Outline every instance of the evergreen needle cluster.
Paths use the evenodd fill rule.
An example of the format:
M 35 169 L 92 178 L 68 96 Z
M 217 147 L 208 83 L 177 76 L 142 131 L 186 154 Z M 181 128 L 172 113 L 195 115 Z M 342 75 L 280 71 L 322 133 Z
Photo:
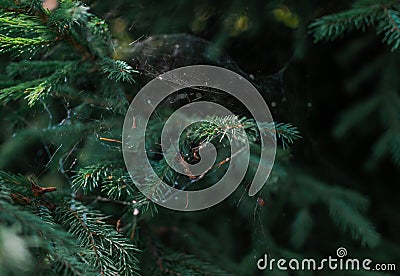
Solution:
M 26 160 L 21 160 L 21 168 L 27 164 L 40 164 L 43 171 L 32 176 L 0 171 L 0 275 L 20 275 L 34 272 L 43 275 L 226 275 L 238 273 L 245 274 L 255 269 L 254 258 L 265 253 L 266 247 L 249 251 L 243 260 L 223 256 L 220 250 L 233 248 L 241 240 L 229 230 L 229 226 L 200 214 L 188 218 L 178 214 L 162 210 L 137 190 L 123 162 L 121 150 L 121 126 L 132 95 L 132 86 L 140 78 L 139 71 L 126 61 L 118 59 L 115 51 L 116 43 L 105 20 L 94 15 L 85 3 L 72 0 L 60 0 L 55 10 L 44 9 L 42 0 L 0 0 L 0 54 L 8 59 L 0 78 L 0 99 L 7 123 L 7 137 L 0 151 L 0 169 L 17 160 L 19 154 L 26 154 Z M 248 246 L 267 243 L 268 250 L 276 256 L 300 256 L 295 252 L 306 244 L 318 219 L 313 216 L 311 210 L 320 206 L 336 227 L 365 246 L 374 247 L 380 243 L 380 236 L 365 215 L 369 201 L 363 196 L 349 189 L 329 184 L 310 173 L 290 164 L 290 145 L 302 136 L 297 128 L 289 123 L 258 123 L 242 114 L 236 116 L 217 117 L 187 128 L 180 143 L 182 156 L 190 162 L 196 162 L 196 150 L 207 142 L 213 143 L 223 153 L 227 151 L 228 137 L 233 137 L 238 144 L 248 139 L 251 149 L 251 166 L 240 188 L 226 203 L 227 212 L 238 212 L 238 221 L 259 221 L 262 226 Z M 335 39 L 350 30 L 374 26 L 386 43 L 396 50 L 400 44 L 400 17 L 397 1 L 358 1 L 351 10 L 323 17 L 311 24 L 310 31 L 316 41 Z M 400 159 L 399 119 L 397 110 L 400 102 L 397 91 L 388 88 L 386 96 L 375 95 L 344 115 L 347 119 L 337 125 L 335 132 L 338 137 L 351 130 L 366 115 L 377 110 L 383 101 L 389 105 L 383 112 L 386 129 L 373 151 L 377 157 L 391 151 L 397 163 Z M 215 182 L 226 171 L 225 162 L 208 170 L 206 177 L 196 180 L 180 176 L 170 168 L 163 158 L 159 144 L 163 121 L 152 120 L 148 127 L 146 149 L 153 168 L 164 181 L 181 189 L 201 188 Z M 269 179 L 258 199 L 243 197 L 259 160 L 261 135 L 274 136 L 278 145 L 276 163 Z M 288 244 L 280 242 L 273 237 L 286 207 L 293 211 Z M 204 225 L 215 225 L 216 233 L 226 233 L 221 241 L 205 230 Z M 168 219 L 163 227 L 159 222 L 159 213 Z M 387 78 L 392 80 L 395 71 L 388 67 Z M 40 153 L 31 158 L 31 148 L 40 149 Z M 168 240 L 185 245 L 176 249 Z M 158 187 L 150 178 L 149 187 Z M 268 214 L 258 210 L 263 207 L 269 210 Z

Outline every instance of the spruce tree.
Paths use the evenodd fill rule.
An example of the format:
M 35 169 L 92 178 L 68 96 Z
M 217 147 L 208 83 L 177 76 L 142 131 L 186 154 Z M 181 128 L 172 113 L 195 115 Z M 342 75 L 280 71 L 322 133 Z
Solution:
M 250 80 L 264 94 L 271 105 L 276 104 L 274 97 L 282 98 L 282 73 L 292 65 L 286 64 L 275 74 L 250 74 L 223 51 L 230 37 L 240 36 L 248 27 L 248 14 L 257 12 L 257 5 L 247 7 L 246 1 L 236 1 L 226 10 L 215 3 L 200 5 L 194 12 L 197 16 L 191 26 L 192 34 L 165 34 L 155 29 L 163 24 L 153 22 L 152 12 L 160 9 L 168 12 L 176 1 L 144 4 L 145 12 L 127 12 L 120 19 L 113 8 L 141 6 L 126 1 L 95 1 L 88 3 L 71 0 L 47 1 L 37 0 L 0 0 L 0 51 L 1 57 L 0 92 L 2 127 L 0 160 L 0 275 L 21 275 L 34 272 L 45 275 L 254 275 L 257 270 L 256 261 L 266 253 L 275 257 L 294 258 L 321 257 L 341 246 L 357 250 L 363 255 L 380 246 L 398 253 L 398 248 L 384 244 L 372 221 L 367 217 L 369 202 L 366 196 L 342 183 L 331 182 L 313 169 L 293 161 L 292 146 L 305 142 L 297 121 L 288 121 L 286 116 L 276 117 L 273 125 L 265 125 L 261 131 L 247 112 L 233 100 L 210 89 L 182 91 L 161 105 L 146 134 L 146 144 L 151 164 L 161 178 L 173 186 L 180 176 L 170 168 L 163 158 L 159 143 L 163 125 L 173 109 L 198 99 L 219 102 L 225 100 L 237 117 L 212 117 L 213 121 L 227 128 L 220 130 L 210 123 L 196 124 L 187 129 L 180 143 L 182 152 L 191 163 L 196 159 L 196 149 L 208 140 L 223 152 L 227 145 L 226 130 L 243 129 L 251 141 L 251 162 L 257 166 L 260 147 L 260 135 L 274 135 L 278 144 L 276 160 L 271 175 L 261 191 L 254 197 L 247 196 L 248 186 L 254 171 L 250 170 L 236 192 L 221 204 L 203 211 L 186 213 L 168 210 L 159 206 L 144 196 L 135 186 L 125 166 L 122 154 L 122 126 L 129 103 L 144 84 L 161 73 L 181 66 L 197 64 L 213 64 L 235 71 Z M 296 32 L 295 49 L 292 59 L 300 63 L 304 57 L 305 37 L 312 36 L 316 42 L 336 39 L 348 32 L 373 27 L 394 52 L 400 46 L 400 21 L 397 1 L 358 1 L 347 11 L 321 17 L 309 25 L 300 19 L 307 11 L 296 13 L 277 1 L 269 13 L 273 20 Z M 366 117 L 378 112 L 383 130 L 372 149 L 372 156 L 365 166 L 371 170 L 385 155 L 390 154 L 398 166 L 400 158 L 399 111 L 395 54 L 387 53 L 374 62 L 373 70 L 363 69 L 349 85 L 350 90 L 377 71 L 383 76 L 375 94 L 358 103 L 343 114 L 334 131 L 335 138 L 341 139 L 358 127 L 363 128 Z M 219 162 L 198 182 L 186 177 L 182 183 L 195 183 L 191 186 L 181 185 L 180 189 L 198 189 L 213 183 L 225 173 L 227 163 Z M 131 27 L 123 20 L 135 16 L 134 23 L 154 26 L 150 34 L 137 35 L 138 41 L 131 41 L 128 33 Z M 201 37 L 207 28 L 209 18 L 224 16 L 221 30 L 211 43 Z M 313 243 L 325 238 L 320 228 L 335 237 L 346 237 L 344 245 L 327 241 L 322 249 Z M 193 19 L 188 14 L 182 13 L 182 23 Z M 179 9 L 193 11 L 189 1 Z M 274 275 L 290 275 L 284 271 L 273 271 Z

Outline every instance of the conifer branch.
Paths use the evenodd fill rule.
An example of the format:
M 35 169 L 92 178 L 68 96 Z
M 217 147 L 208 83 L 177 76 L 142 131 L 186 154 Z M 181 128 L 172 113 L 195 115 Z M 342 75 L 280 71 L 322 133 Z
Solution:
M 346 11 L 322 17 L 309 25 L 310 33 L 313 35 L 315 43 L 324 40 L 333 40 L 344 34 L 344 33 L 355 29 L 364 31 L 368 28 L 375 26 L 377 34 L 383 34 L 383 41 L 392 46 L 392 51 L 396 50 L 400 44 L 400 17 L 399 12 L 400 6 L 398 1 L 388 0 L 378 2 L 374 1 L 358 1 L 353 7 Z
M 56 209 L 56 217 L 59 222 L 66 227 L 70 233 L 77 237 L 80 245 L 92 251 L 94 255 L 85 256 L 86 258 L 94 267 L 98 268 L 102 275 L 113 275 L 117 273 L 120 275 L 138 275 L 138 260 L 135 255 L 138 251 L 134 245 L 120 234 L 112 227 L 104 222 L 105 216 L 94 210 L 91 210 L 79 203 L 74 201 L 71 206 L 64 205 Z

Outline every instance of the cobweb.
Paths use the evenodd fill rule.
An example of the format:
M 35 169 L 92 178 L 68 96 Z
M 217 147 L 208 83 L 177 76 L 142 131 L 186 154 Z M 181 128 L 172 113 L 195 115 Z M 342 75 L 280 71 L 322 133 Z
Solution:
M 274 96 L 284 97 L 283 75 L 287 67 L 285 66 L 277 72 L 266 76 L 260 76 L 244 72 L 232 59 L 211 43 L 201 38 L 187 34 L 165 34 L 151 36 L 134 42 L 129 48 L 125 49 L 124 56 L 128 56 L 127 61 L 139 71 L 143 75 L 146 82 L 170 70 L 181 67 L 191 65 L 203 64 L 219 66 L 233 71 L 241 75 L 251 82 L 260 92 L 269 97 Z
M 201 38 L 186 34 L 166 34 L 147 37 L 133 43 L 126 51 L 126 55 L 129 57 L 127 61 L 143 75 L 143 84 L 160 75 L 161 74 L 176 68 L 190 65 L 203 64 L 219 66 L 233 71 L 243 76 L 253 84 L 263 96 L 268 104 L 273 107 L 278 103 L 286 101 L 283 79 L 283 76 L 286 70 L 286 66 L 277 72 L 266 76 L 255 75 L 246 73 L 229 57 L 211 43 Z M 268 212 L 264 206 L 264 201 L 262 191 L 258 194 L 258 197 L 248 198 L 246 189 L 244 189 L 240 196 L 235 199 L 237 208 L 242 208 L 244 205 L 251 206 L 252 210 L 249 215 L 253 230 L 252 239 L 257 240 L 258 248 L 252 249 L 254 259 L 261 257 L 259 252 L 267 251 L 270 246 L 271 239 L 268 235 L 263 217 Z M 195 89 L 191 92 L 185 91 L 171 95 L 165 102 L 170 106 L 175 105 L 174 107 L 203 99 L 211 94 L 217 103 L 220 96 L 225 106 L 230 104 L 232 108 L 237 107 L 238 103 L 234 101 L 230 101 L 226 99 L 226 94 L 222 92 L 200 87 Z

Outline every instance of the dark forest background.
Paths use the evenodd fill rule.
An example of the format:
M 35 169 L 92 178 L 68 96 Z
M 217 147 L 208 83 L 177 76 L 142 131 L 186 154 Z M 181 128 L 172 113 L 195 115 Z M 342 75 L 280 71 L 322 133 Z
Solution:
M 239 72 L 256 85 L 268 104 L 275 121 L 293 124 L 302 136 L 287 148 L 279 150 L 276 171 L 270 183 L 258 194 L 250 199 L 241 189 L 219 205 L 196 213 L 175 212 L 161 207 L 140 209 L 140 218 L 134 220 L 135 227 L 123 228 L 122 232 L 142 253 L 134 253 L 141 275 L 163 274 L 178 275 L 228 274 L 241 275 L 292 275 L 281 271 L 257 272 L 256 261 L 265 253 L 272 257 L 322 258 L 336 255 L 337 248 L 346 247 L 349 257 L 370 258 L 376 263 L 400 263 L 400 212 L 399 194 L 400 138 L 399 55 L 395 37 L 388 43 L 382 40 L 400 25 L 397 15 L 397 1 L 358 2 L 354 4 L 347 1 L 188 1 L 175 0 L 159 1 L 115 0 L 111 1 L 84 1 L 90 12 L 105 22 L 110 30 L 112 47 L 108 58 L 123 61 L 139 72 L 132 75 L 135 82 L 122 84 L 123 93 L 129 103 L 144 84 L 158 74 L 181 66 L 193 64 L 216 64 Z M 14 134 L 37 125 L 37 132 L 46 125 L 49 112 L 56 127 L 66 117 L 69 109 L 87 116 L 81 123 L 107 119 L 84 106 L 79 108 L 79 100 L 69 100 L 57 94 L 44 104 L 40 102 L 29 109 L 25 100 L 7 101 L 1 106 L 0 167 L 5 173 L 2 184 L 15 174 L 34 179 L 41 187 L 57 187 L 56 195 L 48 197 L 57 205 L 58 197 L 71 197 L 71 184 L 75 193 L 72 198 L 111 216 L 106 222 L 119 232 L 118 223 L 132 226 L 133 217 L 124 217 L 119 203 L 94 201 L 89 197 L 102 195 L 100 180 L 88 194 L 82 192 L 89 184 L 79 182 L 79 177 L 94 173 L 87 168 L 103 162 L 118 145 L 102 141 L 98 146 L 95 142 L 105 135 L 97 131 L 83 133 L 76 130 L 59 138 L 60 133 L 49 134 L 47 142 L 28 132 L 16 143 Z M 33 252 L 10 259 L 4 240 L 8 231 L 24 240 L 26 249 L 31 247 L 20 230 L 7 230 L 13 224 L 0 217 L 2 225 L 0 239 L 0 263 L 3 267 L 2 275 L 18 275 L 18 262 L 33 259 L 30 271 L 39 271 L 49 263 Z M 64 176 L 57 158 L 50 158 L 64 142 L 82 135 L 93 138 L 92 142 L 81 142 L 74 151 L 78 159 L 65 160 L 67 171 Z M 1 88 L 8 89 L 10 77 L 19 82 L 24 77 L 11 73 L 10 64 L 29 60 L 27 55 L 16 55 L 7 50 L 0 55 Z M 70 57 L 68 48 L 49 46 L 48 52 L 36 52 L 34 59 L 45 61 L 51 59 L 53 50 L 58 61 L 83 57 Z M 81 74 L 78 86 L 87 91 L 97 91 L 102 83 Z M 394 10 L 386 16 L 394 20 L 392 28 L 379 27 L 388 8 Z M 293 275 L 331 275 L 332 271 L 312 272 L 302 271 Z M 120 139 L 120 133 L 111 127 L 105 132 L 109 138 Z M 352 271 L 353 275 L 382 275 L 376 272 Z M 68 230 L 68 225 L 59 222 L 63 217 L 58 215 L 56 222 Z M 324 27 L 338 26 L 325 34 Z M 89 52 L 95 47 L 87 41 Z M 383 5 L 379 12 L 374 11 L 377 5 Z M 108 170 L 97 178 L 107 177 Z

